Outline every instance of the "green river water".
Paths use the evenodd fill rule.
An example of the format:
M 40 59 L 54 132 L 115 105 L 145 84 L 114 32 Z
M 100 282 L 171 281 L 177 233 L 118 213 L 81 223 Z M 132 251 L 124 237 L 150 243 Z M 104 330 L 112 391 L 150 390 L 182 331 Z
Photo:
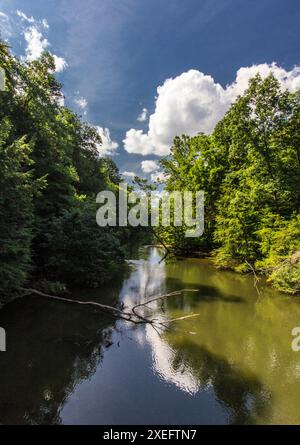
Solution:
M 8 351 L 0 353 L 0 424 L 222 424 L 300 424 L 300 352 L 294 352 L 291 347 L 293 327 L 300 326 L 300 299 L 281 294 L 262 284 L 259 296 L 253 285 L 253 278 L 214 269 L 208 260 L 190 259 L 162 262 L 163 251 L 155 247 L 142 247 L 129 262 L 129 270 L 120 272 L 119 277 L 111 284 L 96 291 L 78 289 L 75 294 L 77 298 L 102 302 L 113 305 L 122 300 L 127 306 L 145 301 L 155 295 L 185 288 L 198 289 L 195 293 L 186 292 L 153 307 L 157 314 L 174 318 L 197 312 L 198 316 L 173 323 L 174 330 L 159 335 L 150 325 L 130 325 L 110 318 L 90 308 L 34 297 L 23 298 L 8 305 L 0 311 L 0 326 L 6 329 Z

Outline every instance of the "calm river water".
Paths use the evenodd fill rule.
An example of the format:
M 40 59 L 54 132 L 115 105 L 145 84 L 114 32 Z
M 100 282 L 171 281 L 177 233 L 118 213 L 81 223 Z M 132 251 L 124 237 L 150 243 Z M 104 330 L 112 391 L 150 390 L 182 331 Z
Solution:
M 300 352 L 293 352 L 291 331 L 293 327 L 300 326 L 300 299 L 283 295 L 262 285 L 260 297 L 253 286 L 253 278 L 216 270 L 207 260 L 195 259 L 176 260 L 168 263 L 160 262 L 164 252 L 154 247 L 143 247 L 129 262 L 129 271 L 120 272 L 120 277 L 112 284 L 96 291 L 85 290 L 77 291 L 77 298 L 114 304 L 121 300 L 127 305 L 145 301 L 155 295 L 185 288 L 193 288 L 199 291 L 171 298 L 155 307 L 156 311 L 174 318 L 194 313 L 200 315 L 174 323 L 174 329 L 159 336 L 150 325 L 143 326 L 127 325 L 121 321 L 116 321 L 90 308 L 33 297 L 16 301 L 0 310 L 0 325 L 7 330 L 7 352 L 0 352 L 0 424 L 226 424 L 231 423 L 254 424 L 300 423 Z

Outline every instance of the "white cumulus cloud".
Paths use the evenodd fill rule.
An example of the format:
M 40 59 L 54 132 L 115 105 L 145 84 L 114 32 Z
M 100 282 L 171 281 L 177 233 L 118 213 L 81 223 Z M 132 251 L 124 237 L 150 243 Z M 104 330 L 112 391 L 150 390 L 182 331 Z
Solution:
M 49 41 L 43 37 L 42 33 L 34 26 L 29 26 L 24 32 L 24 36 L 27 46 L 25 50 L 26 56 L 26 60 L 31 61 L 35 60 L 41 56 L 42 52 L 46 50 L 50 45 Z
M 143 108 L 142 111 L 137 118 L 138 121 L 140 122 L 144 122 L 146 121 L 148 116 L 148 112 L 147 108 Z
M 199 132 L 210 133 L 216 124 L 224 115 L 238 95 L 243 93 L 247 87 L 249 79 L 258 73 L 264 78 L 272 72 L 279 81 L 283 89 L 294 91 L 300 87 L 300 66 L 288 71 L 280 67 L 275 63 L 265 64 L 243 67 L 238 70 L 234 82 L 224 87 L 217 83 L 212 77 L 197 70 L 192 69 L 174 78 L 167 79 L 162 85 L 158 87 L 154 113 L 150 115 L 148 131 L 144 132 L 133 128 L 127 131 L 124 141 L 124 148 L 129 153 L 135 153 L 143 155 L 155 154 L 160 156 L 169 154 L 174 136 L 183 134 L 194 135 Z
M 151 174 L 151 180 L 154 182 L 164 182 L 166 181 L 168 177 L 164 172 L 160 171 L 157 171 Z
M 65 59 L 54 54 L 53 57 L 54 57 L 55 67 L 55 71 L 57 72 L 61 72 L 65 70 L 68 66 L 68 65 Z
M 98 146 L 98 150 L 101 157 L 102 156 L 114 155 L 118 147 L 118 143 L 112 140 L 111 138 L 109 129 L 100 126 L 96 126 L 97 131 L 100 136 L 102 140 L 102 144 Z
M 49 25 L 46 19 L 39 21 L 35 20 L 33 17 L 29 17 L 23 12 L 18 10 L 17 14 L 22 20 L 32 24 L 31 26 L 26 27 L 23 33 L 26 44 L 25 53 L 25 59 L 30 62 L 39 58 L 43 52 L 49 48 L 50 43 L 46 37 L 44 37 L 41 31 L 41 28 L 49 29 Z M 66 61 L 63 57 L 57 56 L 56 54 L 52 54 L 54 58 L 55 66 L 55 72 L 61 72 L 66 69 L 68 65 Z
M 144 173 L 150 173 L 159 170 L 159 165 L 157 161 L 150 160 L 146 160 L 141 162 L 141 168 Z
M 121 174 L 126 177 L 132 178 L 133 179 L 136 175 L 134 172 L 130 171 L 123 171 Z

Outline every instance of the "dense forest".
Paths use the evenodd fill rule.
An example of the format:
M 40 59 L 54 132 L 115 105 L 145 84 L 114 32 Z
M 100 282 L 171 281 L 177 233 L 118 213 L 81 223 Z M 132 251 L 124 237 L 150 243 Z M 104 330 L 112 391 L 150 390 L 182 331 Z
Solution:
M 127 243 L 130 238 L 130 228 L 99 228 L 96 224 L 96 194 L 104 188 L 118 192 L 118 185 L 121 180 L 117 167 L 111 159 L 101 157 L 101 140 L 95 128 L 81 122 L 80 118 L 63 104 L 62 87 L 54 77 L 54 58 L 46 52 L 37 60 L 29 63 L 21 61 L 12 55 L 7 45 L 3 41 L 0 45 L 0 60 L 6 76 L 5 91 L 0 92 L 0 234 L 1 240 L 0 263 L 0 304 L 22 293 L 22 288 L 29 282 L 34 282 L 35 286 L 60 291 L 65 285 L 97 287 L 112 277 L 118 266 L 124 259 Z
M 136 237 L 137 228 L 123 227 L 98 227 L 95 220 L 96 210 L 96 194 L 102 190 L 110 190 L 118 194 L 118 185 L 122 180 L 117 167 L 111 159 L 101 156 L 101 140 L 95 128 L 85 123 L 63 103 L 62 85 L 54 78 L 54 58 L 46 52 L 37 60 L 30 62 L 21 61 L 12 55 L 8 46 L 3 41 L 0 45 L 1 66 L 6 74 L 6 85 L 0 96 L 0 230 L 1 241 L 0 262 L 0 304 L 20 294 L 26 285 L 33 282 L 37 288 L 58 291 L 69 285 L 97 287 L 110 279 L 124 260 L 129 241 Z M 258 76 L 251 80 L 248 90 L 235 102 L 211 135 L 183 136 L 175 138 L 170 156 L 161 161 L 166 178 L 166 191 L 205 190 L 205 232 L 201 238 L 185 238 L 185 227 L 160 227 L 155 234 L 176 252 L 187 253 L 199 251 L 212 253 L 215 263 L 220 267 L 230 268 L 240 272 L 256 272 L 265 275 L 280 290 L 295 293 L 300 293 L 300 92 L 292 93 L 282 90 L 273 75 L 263 80 Z
M 300 293 L 300 90 L 293 94 L 288 91 L 282 91 L 276 79 L 272 75 L 264 80 L 258 76 L 252 79 L 246 92 L 237 99 L 225 116 L 216 126 L 211 135 L 199 134 L 194 137 L 183 136 L 176 137 L 169 157 L 161 161 L 165 173 L 167 190 L 205 190 L 205 232 L 201 238 L 185 238 L 183 227 L 160 228 L 160 234 L 166 243 L 172 246 L 175 250 L 191 252 L 196 250 L 212 252 L 216 264 L 220 267 L 230 268 L 240 272 L 257 272 L 267 276 L 269 281 L 281 290 L 293 293 Z

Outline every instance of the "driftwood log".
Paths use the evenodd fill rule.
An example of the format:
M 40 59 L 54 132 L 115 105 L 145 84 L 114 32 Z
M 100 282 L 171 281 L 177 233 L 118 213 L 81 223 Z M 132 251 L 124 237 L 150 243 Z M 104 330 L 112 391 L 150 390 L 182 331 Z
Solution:
M 164 328 L 168 329 L 170 323 L 172 323 L 176 321 L 198 316 L 200 314 L 194 314 L 194 313 L 184 316 L 172 319 L 168 319 L 167 317 L 162 321 L 157 318 L 153 318 L 151 315 L 147 316 L 139 312 L 141 308 L 147 307 L 148 310 L 153 311 L 149 306 L 152 303 L 161 300 L 180 295 L 184 292 L 199 292 L 195 289 L 184 289 L 161 295 L 141 303 L 137 304 L 130 308 L 123 307 L 122 309 L 117 307 L 112 306 L 92 301 L 85 301 L 51 295 L 32 288 L 24 289 L 27 294 L 31 294 L 50 299 L 69 303 L 94 307 L 102 312 L 106 313 L 117 319 L 121 319 L 134 324 L 151 324 L 155 330 Z

